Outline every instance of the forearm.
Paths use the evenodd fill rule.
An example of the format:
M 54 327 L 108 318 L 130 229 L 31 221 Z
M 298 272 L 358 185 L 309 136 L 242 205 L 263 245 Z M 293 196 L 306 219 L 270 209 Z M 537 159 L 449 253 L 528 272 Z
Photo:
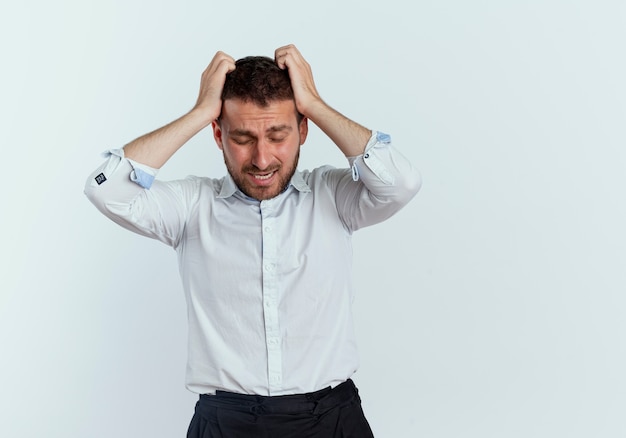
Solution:
M 185 115 L 163 127 L 142 136 L 127 144 L 124 148 L 124 153 L 126 157 L 140 163 L 157 169 L 163 166 L 171 157 L 180 148 L 195 135 L 211 123 L 210 117 L 198 109 L 194 109 Z
M 322 100 L 316 88 L 310 66 L 294 45 L 290 44 L 276 49 L 275 54 L 276 64 L 282 69 L 288 68 L 289 74 L 294 94 L 295 101 L 298 111 L 314 123 L 339 147 L 346 157 L 358 156 L 362 154 L 371 135 L 370 130 L 354 122 L 329 106 Z
M 138 138 L 124 147 L 124 153 L 126 157 L 135 161 L 153 168 L 160 168 L 181 147 L 196 134 L 206 127 L 219 116 L 222 104 L 221 95 L 225 79 L 227 73 L 235 69 L 235 62 L 233 58 L 222 52 L 217 52 L 211 62 L 202 74 L 199 96 L 193 110 L 171 123 L 157 130 Z
M 346 157 L 352 157 L 360 155 L 364 152 L 365 147 L 372 134 L 370 130 L 349 119 L 320 100 L 308 107 L 305 115 L 314 123 L 336 144 Z

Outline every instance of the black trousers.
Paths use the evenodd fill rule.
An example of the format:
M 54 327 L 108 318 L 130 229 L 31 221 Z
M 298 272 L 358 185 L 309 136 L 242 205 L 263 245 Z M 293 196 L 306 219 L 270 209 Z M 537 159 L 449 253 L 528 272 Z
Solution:
M 333 388 L 327 388 L 316 392 L 299 395 L 276 396 L 272 397 L 236 394 L 219 391 L 214 395 L 200 395 L 186 438 L 373 438 L 373 434 L 361 408 L 361 401 L 353 381 L 349 380 Z

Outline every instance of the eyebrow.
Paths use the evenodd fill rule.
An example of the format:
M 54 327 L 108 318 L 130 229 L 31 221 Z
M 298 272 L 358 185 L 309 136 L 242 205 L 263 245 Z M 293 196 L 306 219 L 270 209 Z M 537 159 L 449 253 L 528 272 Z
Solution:
M 284 124 L 282 125 L 273 126 L 267 129 L 266 132 L 275 132 L 286 131 L 290 132 L 294 129 L 291 126 Z
M 291 132 L 294 129 L 290 126 L 285 124 L 280 125 L 272 126 L 266 130 L 266 133 L 282 132 L 283 131 Z M 229 135 L 233 136 L 241 137 L 245 136 L 250 137 L 256 137 L 251 131 L 243 129 L 238 128 L 231 131 Z

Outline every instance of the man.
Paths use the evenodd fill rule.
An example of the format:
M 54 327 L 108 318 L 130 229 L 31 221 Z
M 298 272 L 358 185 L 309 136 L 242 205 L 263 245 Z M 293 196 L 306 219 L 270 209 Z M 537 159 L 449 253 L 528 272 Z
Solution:
M 373 435 L 363 413 L 356 388 L 350 378 L 359 366 L 351 313 L 351 233 L 357 229 L 385 220 L 405 205 L 419 191 L 420 177 L 407 160 L 392 148 L 389 135 L 370 131 L 335 111 L 319 97 L 309 65 L 292 44 L 275 50 L 275 58 L 251 57 L 236 60 L 219 51 L 202 75 L 199 98 L 191 111 L 175 121 L 126 145 L 123 149 L 111 151 L 106 162 L 89 177 L 85 191 L 90 200 L 110 219 L 133 231 L 162 241 L 176 249 L 188 308 L 189 332 L 187 387 L 200 395 L 187 437 L 367 437 Z M 220 179 L 189 177 L 185 180 L 165 182 L 153 179 L 157 171 L 184 143 L 210 124 L 216 141 L 223 154 L 228 174 Z M 309 171 L 297 171 L 300 146 L 306 141 L 309 119 L 335 143 L 349 160 L 350 168 L 337 169 L 326 166 Z

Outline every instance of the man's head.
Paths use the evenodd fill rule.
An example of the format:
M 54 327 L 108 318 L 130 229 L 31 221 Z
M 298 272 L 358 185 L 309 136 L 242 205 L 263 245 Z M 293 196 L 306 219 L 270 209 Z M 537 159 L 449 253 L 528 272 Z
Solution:
M 307 120 L 297 112 L 293 91 L 287 70 L 281 70 L 271 58 L 263 57 L 247 57 L 236 61 L 236 69 L 227 75 L 222 94 L 223 105 L 219 119 L 213 123 L 214 136 L 219 148 L 223 151 L 227 169 L 238 187 L 247 195 L 260 200 L 273 198 L 282 192 L 289 182 L 297 167 L 300 145 L 304 143 L 308 132 Z

